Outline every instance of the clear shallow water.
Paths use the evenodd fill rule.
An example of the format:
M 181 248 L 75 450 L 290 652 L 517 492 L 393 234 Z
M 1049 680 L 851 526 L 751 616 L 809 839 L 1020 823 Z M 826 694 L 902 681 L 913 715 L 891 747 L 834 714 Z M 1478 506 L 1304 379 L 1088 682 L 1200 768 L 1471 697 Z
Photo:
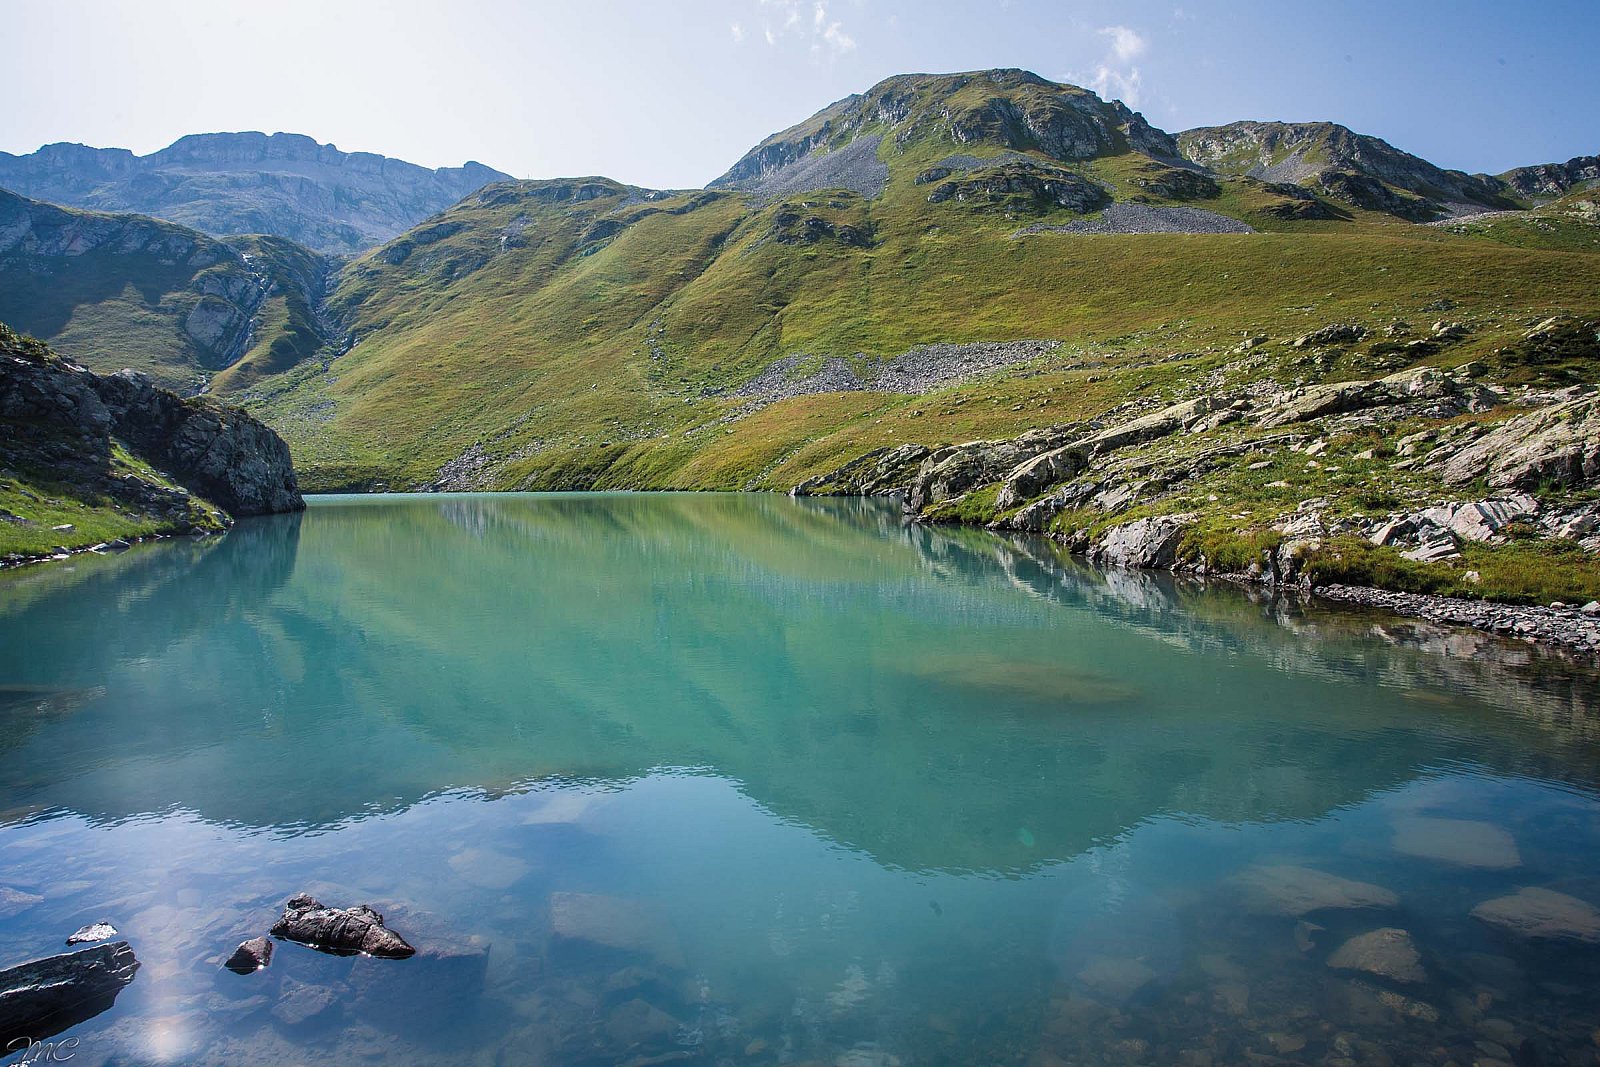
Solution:
M 1592 676 L 1509 645 L 1359 614 L 1321 612 L 1073 565 L 1043 545 L 970 532 L 901 527 L 895 512 L 866 502 L 731 496 L 561 496 L 323 499 L 302 516 L 249 521 L 217 543 L 176 543 L 0 577 L 0 885 L 42 899 L 0 907 L 0 965 L 54 952 L 78 925 L 110 917 L 144 964 L 112 1009 L 74 1028 L 77 1063 L 354 1061 L 408 1063 L 1233 1063 L 1595 1063 L 1600 946 L 1513 938 L 1468 915 L 1476 905 L 1534 885 L 1600 904 L 1600 689 Z M 288 896 L 307 889 L 335 906 L 370 901 L 425 953 L 408 962 L 331 957 L 282 943 L 270 970 L 241 978 L 218 966 L 239 941 L 264 933 Z M 1405 930 L 1421 955 L 1418 982 L 1329 966 L 1347 940 L 1381 928 Z M 1285 908 L 1283 882 L 1333 875 L 1379 889 L 1375 907 Z

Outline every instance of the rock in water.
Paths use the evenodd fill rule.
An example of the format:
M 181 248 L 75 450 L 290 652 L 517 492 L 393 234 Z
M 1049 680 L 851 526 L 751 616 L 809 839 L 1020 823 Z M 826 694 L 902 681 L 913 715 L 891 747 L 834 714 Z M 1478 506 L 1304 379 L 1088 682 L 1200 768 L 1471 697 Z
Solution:
M 1580 899 L 1552 890 L 1535 887 L 1527 887 L 1514 894 L 1481 903 L 1470 912 L 1473 917 L 1514 935 L 1535 940 L 1563 940 L 1600 945 L 1600 910 Z
M 1398 906 L 1398 898 L 1393 892 L 1378 886 L 1343 878 L 1305 867 L 1283 865 L 1252 868 L 1238 877 L 1237 883 L 1244 888 L 1255 910 L 1299 918 L 1315 911 L 1372 908 L 1392 908 Z
M 43 1040 L 92 1017 L 109 1008 L 122 989 L 132 981 L 139 964 L 127 942 L 115 942 L 23 963 L 0 971 L 0 1049 L 13 1049 L 18 1039 Z
M 0 886 L 0 919 L 8 918 L 43 901 L 42 896 L 5 886 Z
M 270 965 L 273 952 L 273 943 L 265 937 L 258 937 L 241 943 L 235 951 L 224 964 L 229 970 L 239 974 L 250 974 L 263 969 Z
M 416 951 L 403 938 L 383 926 L 383 916 L 365 904 L 347 909 L 328 908 L 307 894 L 298 894 L 286 903 L 284 915 L 269 931 L 272 935 L 335 954 L 364 954 L 384 958 L 408 958 Z
M 1498 870 L 1515 868 L 1521 864 L 1520 853 L 1512 836 L 1503 829 L 1488 823 L 1416 816 L 1396 821 L 1393 846 L 1397 852 L 1463 867 Z
M 90 943 L 104 941 L 116 936 L 118 932 L 109 920 L 104 919 L 95 923 L 82 927 L 66 939 L 66 944 L 71 945 L 82 943 Z
M 1328 958 L 1328 965 L 1335 969 L 1360 971 L 1397 982 L 1411 984 L 1425 982 L 1426 974 L 1421 963 L 1421 956 L 1409 934 L 1404 930 L 1393 928 L 1382 928 L 1349 939 Z

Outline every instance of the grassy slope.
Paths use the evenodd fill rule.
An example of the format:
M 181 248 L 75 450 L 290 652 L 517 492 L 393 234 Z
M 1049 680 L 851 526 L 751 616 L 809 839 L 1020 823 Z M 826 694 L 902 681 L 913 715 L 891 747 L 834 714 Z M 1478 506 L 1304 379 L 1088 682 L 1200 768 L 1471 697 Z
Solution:
M 848 194 L 807 194 L 760 210 L 729 194 L 679 214 L 651 213 L 606 243 L 585 243 L 582 235 L 626 194 L 576 205 L 536 202 L 537 184 L 499 205 L 467 203 L 441 217 L 467 226 L 392 266 L 375 253 L 349 269 L 335 299 L 352 318 L 361 344 L 325 369 L 315 364 L 262 385 L 250 399 L 290 440 L 309 485 L 425 483 L 442 464 L 476 443 L 505 461 L 494 483 L 501 488 L 573 485 L 699 488 L 784 487 L 874 446 L 908 440 L 931 444 L 1018 432 L 1039 423 L 1087 417 L 1175 376 L 1170 356 L 1191 353 L 1185 374 L 1215 362 L 1242 335 L 1288 336 L 1342 319 L 1430 321 L 1425 308 L 1446 297 L 1480 327 L 1470 343 L 1449 353 L 1457 361 L 1486 353 L 1524 322 L 1558 310 L 1593 312 L 1600 303 L 1600 258 L 1578 252 L 1529 248 L 1364 215 L 1351 222 L 1282 223 L 1252 213 L 1266 194 L 1237 182 L 1201 205 L 1280 231 L 1253 235 L 1011 236 L 1034 218 L 954 202 L 931 206 L 912 175 L 950 150 L 931 143 L 882 151 L 893 169 L 889 189 L 873 202 Z M 746 380 L 776 358 L 792 354 L 891 357 L 920 342 L 1060 338 L 1068 345 L 1038 364 L 920 398 L 858 392 L 798 398 L 724 424 L 737 402 L 703 394 Z M 789 203 L 834 221 L 873 227 L 876 246 L 781 244 L 770 238 L 773 215 Z M 1113 184 L 1142 156 L 1081 165 Z M 500 233 L 524 217 L 523 247 L 500 248 Z M 686 208 L 688 196 L 648 206 Z

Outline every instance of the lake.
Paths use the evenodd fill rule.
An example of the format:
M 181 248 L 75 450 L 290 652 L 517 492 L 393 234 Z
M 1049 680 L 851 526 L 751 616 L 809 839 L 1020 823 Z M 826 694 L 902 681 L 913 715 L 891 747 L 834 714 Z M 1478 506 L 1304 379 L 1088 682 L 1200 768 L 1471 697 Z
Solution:
M 242 522 L 223 539 L 169 542 L 0 575 L 0 964 L 53 954 L 78 926 L 109 918 L 143 964 L 110 1009 L 71 1028 L 75 1063 L 1029 1063 L 1595 1064 L 1600 1027 L 1600 686 L 1593 672 L 1498 639 L 1246 591 L 1087 568 L 1043 542 L 903 524 L 893 505 L 755 495 L 556 494 L 314 498 L 305 514 Z M 332 907 L 371 903 L 420 952 L 406 961 L 332 955 L 284 941 L 267 970 L 240 976 L 220 967 L 240 941 L 265 934 L 290 896 L 305 890 Z

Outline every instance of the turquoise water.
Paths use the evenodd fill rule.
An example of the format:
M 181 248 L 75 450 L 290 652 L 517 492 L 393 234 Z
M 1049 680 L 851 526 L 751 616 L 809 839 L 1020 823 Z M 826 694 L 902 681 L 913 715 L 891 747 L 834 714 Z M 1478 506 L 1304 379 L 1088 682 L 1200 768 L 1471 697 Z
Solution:
M 1476 906 L 1534 886 L 1600 904 L 1600 686 L 1592 674 L 1517 646 L 1383 618 L 1085 569 L 1039 543 L 901 524 L 896 510 L 873 503 L 691 494 L 320 498 L 304 515 L 248 521 L 219 541 L 169 543 L 0 576 L 0 887 L 0 966 L 52 952 L 79 925 L 109 917 L 143 963 L 112 1008 L 62 1034 L 80 1038 L 73 1063 L 714 1063 L 1595 1063 L 1600 949 L 1577 935 L 1531 940 L 1470 916 Z M 336 906 L 370 902 L 424 952 L 408 961 L 332 957 L 285 942 L 268 970 L 241 978 L 218 964 L 303 889 Z M 1421 976 L 1338 967 L 1344 943 L 1377 929 L 1405 930 Z M 1284 902 L 1311 878 L 1318 907 Z

